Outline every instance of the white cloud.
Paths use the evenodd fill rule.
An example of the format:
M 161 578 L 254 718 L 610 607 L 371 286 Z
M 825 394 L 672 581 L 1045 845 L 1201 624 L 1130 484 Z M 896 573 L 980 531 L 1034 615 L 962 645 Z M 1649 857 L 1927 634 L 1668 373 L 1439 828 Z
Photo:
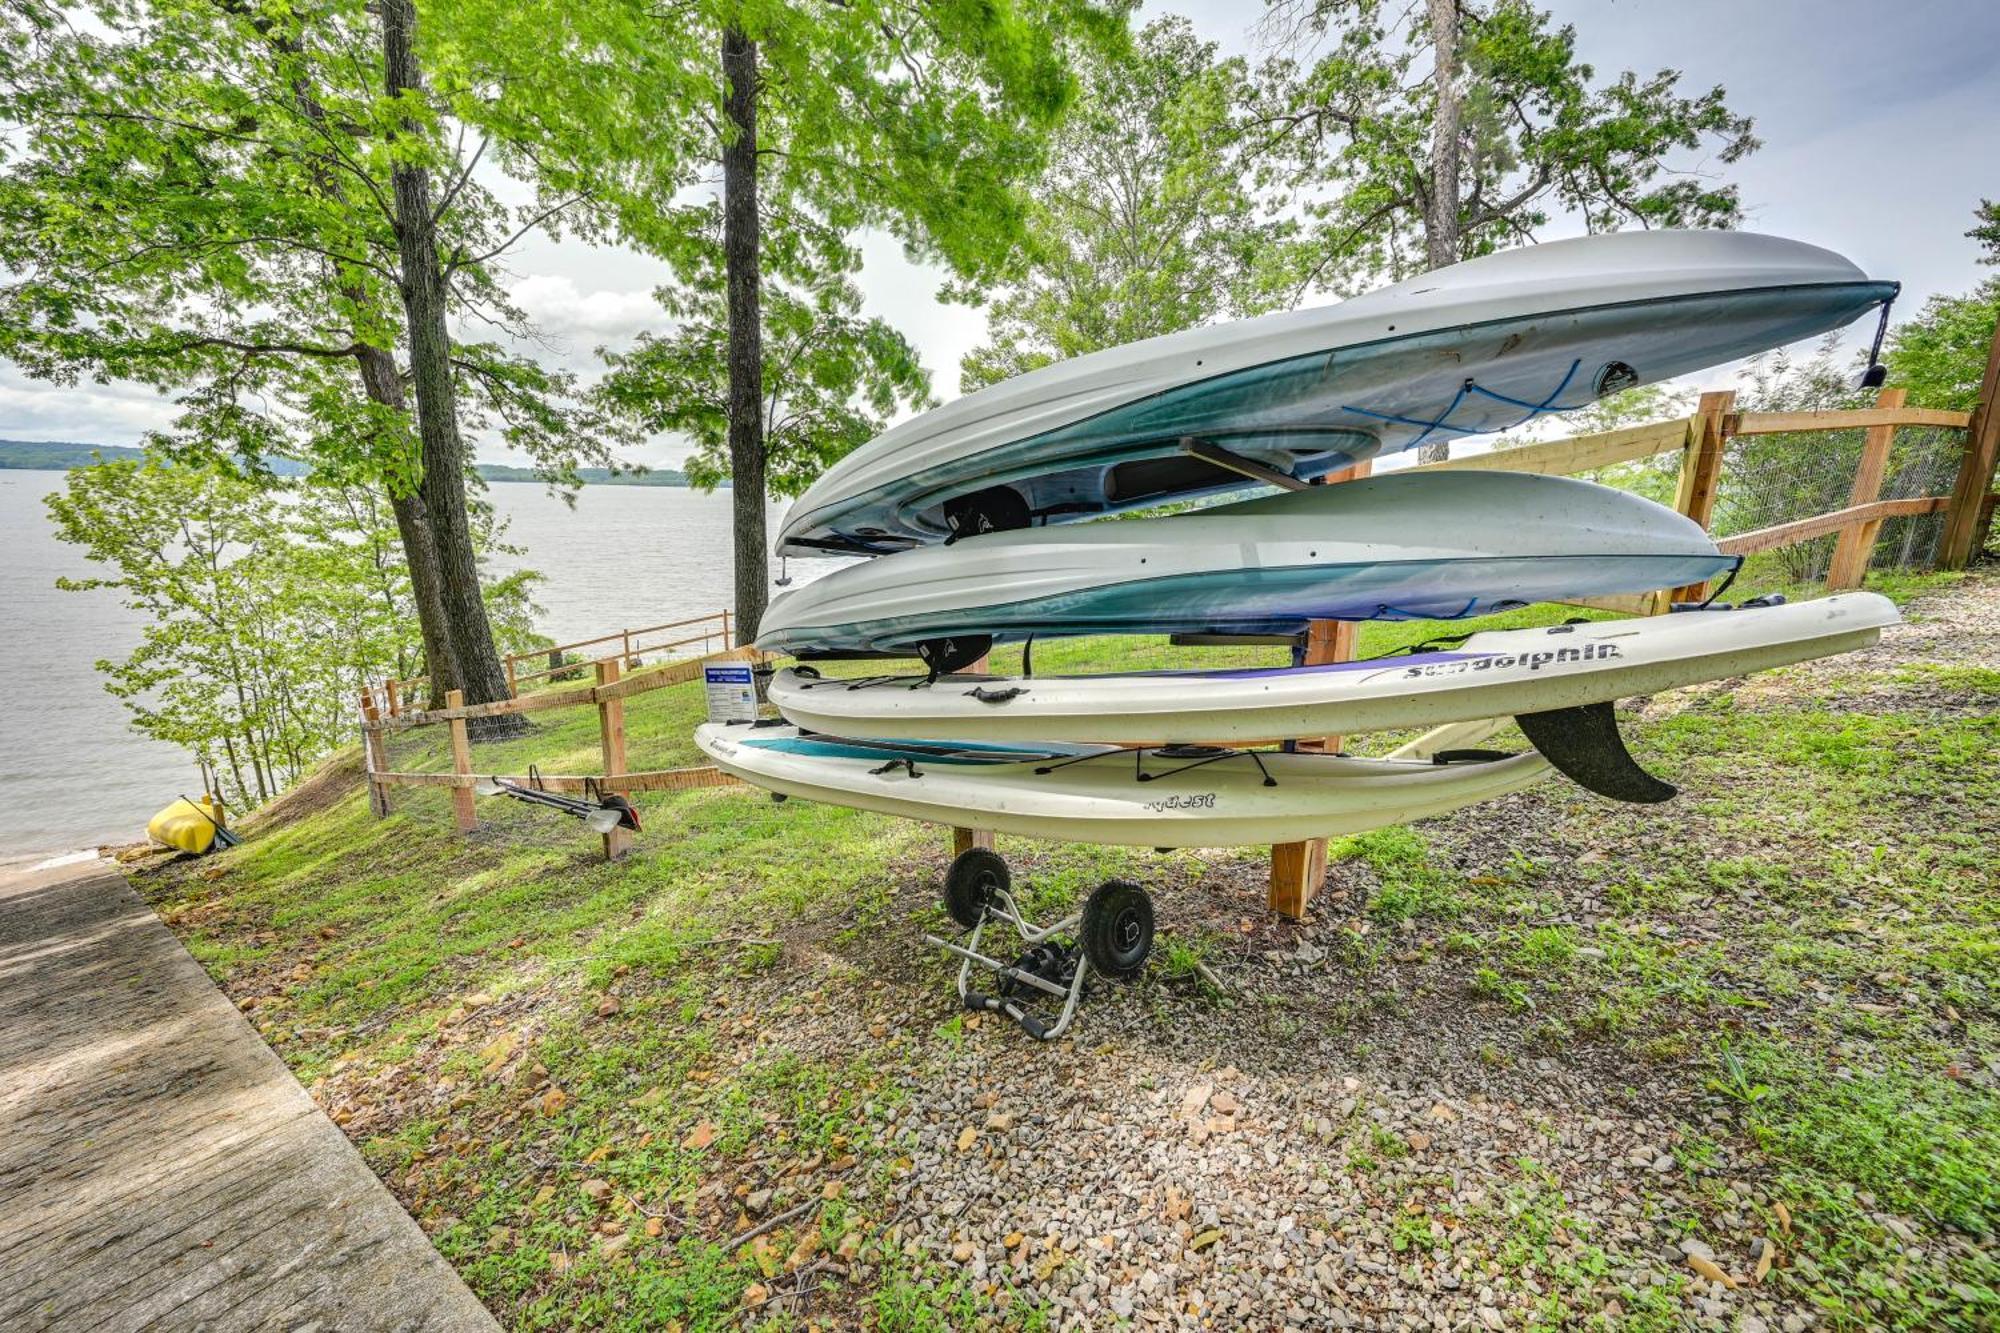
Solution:
M 67 386 L 29 378 L 12 365 L 0 361 L 0 438 L 23 440 L 50 440 L 97 444 L 135 445 L 146 431 L 168 427 L 177 411 L 171 401 L 150 389 L 130 384 L 100 385 L 88 382 Z

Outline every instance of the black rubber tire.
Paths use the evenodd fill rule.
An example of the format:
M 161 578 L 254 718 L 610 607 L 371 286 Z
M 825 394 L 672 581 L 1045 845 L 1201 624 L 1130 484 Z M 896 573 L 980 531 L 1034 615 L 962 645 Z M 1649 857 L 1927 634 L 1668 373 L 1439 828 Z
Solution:
M 951 918 L 965 930 L 975 929 L 984 918 L 986 909 L 994 900 L 996 893 L 1010 888 L 1011 878 L 1005 860 L 991 849 L 974 847 L 958 855 L 949 868 L 945 884 L 944 905 Z
M 1154 911 L 1149 895 L 1138 886 L 1126 881 L 1108 880 L 1092 892 L 1083 909 L 1079 934 L 1086 955 L 1094 971 L 1113 979 L 1129 980 L 1142 970 L 1150 954 L 1154 933 Z

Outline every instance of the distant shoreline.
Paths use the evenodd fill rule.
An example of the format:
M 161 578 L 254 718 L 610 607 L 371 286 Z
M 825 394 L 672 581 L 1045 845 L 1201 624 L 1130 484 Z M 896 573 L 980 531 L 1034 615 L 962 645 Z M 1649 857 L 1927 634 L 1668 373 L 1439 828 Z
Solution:
M 0 439 L 0 471 L 65 471 L 98 463 L 144 458 L 144 450 L 129 446 L 101 445 L 55 441 L 27 441 Z M 579 468 L 580 481 L 585 485 L 689 487 L 683 472 L 672 468 L 656 468 L 641 472 L 614 472 L 604 468 Z M 475 464 L 476 472 L 488 483 L 540 483 L 544 481 L 533 469 L 509 464 Z M 292 460 L 274 459 L 271 469 L 280 476 L 304 475 L 307 469 Z

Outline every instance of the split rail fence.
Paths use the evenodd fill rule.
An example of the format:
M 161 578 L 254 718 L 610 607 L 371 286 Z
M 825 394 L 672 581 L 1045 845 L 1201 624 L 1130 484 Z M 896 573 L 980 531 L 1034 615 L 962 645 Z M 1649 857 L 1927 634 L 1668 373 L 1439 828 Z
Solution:
M 696 648 L 702 656 L 732 648 L 732 611 L 725 609 L 719 612 L 640 628 L 624 629 L 598 637 L 505 655 L 503 663 L 510 698 L 519 698 L 521 687 L 532 682 L 580 677 L 601 661 L 619 661 L 627 670 L 640 668 L 647 658 L 682 658 Z M 383 681 L 381 705 L 386 717 L 400 716 L 415 687 L 429 681 L 425 675 Z M 648 636 L 678 631 L 678 637 L 648 642 Z M 567 655 L 587 648 L 600 651 L 575 658 Z M 613 644 L 616 650 L 603 651 Z
M 591 775 L 533 775 L 534 782 L 546 791 L 580 793 L 590 784 L 605 792 L 627 793 L 675 790 L 735 784 L 738 780 L 712 766 L 640 771 L 627 770 L 624 701 L 652 691 L 702 680 L 707 666 L 725 662 L 760 662 L 763 656 L 753 648 L 733 648 L 695 658 L 660 664 L 625 676 L 620 656 L 591 662 L 595 683 L 568 689 L 552 689 L 483 704 L 465 705 L 462 690 L 448 691 L 444 708 L 389 714 L 390 685 L 360 691 L 365 763 L 371 810 L 379 818 L 389 814 L 391 789 L 398 786 L 450 788 L 456 825 L 462 833 L 476 829 L 475 788 L 482 779 L 472 768 L 470 723 L 480 719 L 524 715 L 559 708 L 595 706 L 598 716 L 602 773 Z M 387 740 L 390 734 L 431 725 L 449 728 L 452 772 L 400 772 L 390 769 Z M 631 831 L 619 827 L 602 836 L 606 857 L 615 860 L 630 848 Z M 531 783 L 528 775 L 488 775 L 521 785 Z

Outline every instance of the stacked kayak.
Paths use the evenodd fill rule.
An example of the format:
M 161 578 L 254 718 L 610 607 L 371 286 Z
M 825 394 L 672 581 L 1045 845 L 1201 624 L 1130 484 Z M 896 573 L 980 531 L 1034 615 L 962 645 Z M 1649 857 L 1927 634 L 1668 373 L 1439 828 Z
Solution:
M 1460 619 L 1530 605 L 1701 584 L 1736 568 L 1695 522 L 1638 496 L 1578 480 L 1501 471 L 1416 471 L 1317 486 L 1330 471 L 1433 441 L 1499 429 L 1839 327 L 1887 303 L 1896 292 L 1825 249 L 1737 232 L 1653 232 L 1585 238 L 1484 257 L 1343 303 L 1153 339 L 1034 371 L 903 423 L 830 468 L 785 520 L 780 553 L 875 556 L 779 595 L 763 620 L 757 646 L 799 659 L 770 688 L 783 722 L 703 725 L 696 741 L 718 766 L 773 792 L 979 829 L 1059 839 L 1165 847 L 1289 842 L 1433 815 L 1516 791 L 1558 770 L 1599 794 L 1640 802 L 1673 795 L 1626 754 L 1609 710 L 1612 700 L 1865 647 L 1898 617 L 1877 595 L 1475 634 L 1431 651 L 1339 665 L 1035 676 L 986 675 L 980 661 L 994 644 L 1100 634 L 1302 635 L 1311 620 Z M 1418 727 L 1512 715 L 1533 747 L 1517 755 L 1451 750 L 1418 763 L 1245 747 L 1306 737 Z M 816 659 L 917 658 L 923 669 L 862 676 L 822 675 Z M 1283 493 L 1181 512 L 1128 515 L 1262 485 Z

